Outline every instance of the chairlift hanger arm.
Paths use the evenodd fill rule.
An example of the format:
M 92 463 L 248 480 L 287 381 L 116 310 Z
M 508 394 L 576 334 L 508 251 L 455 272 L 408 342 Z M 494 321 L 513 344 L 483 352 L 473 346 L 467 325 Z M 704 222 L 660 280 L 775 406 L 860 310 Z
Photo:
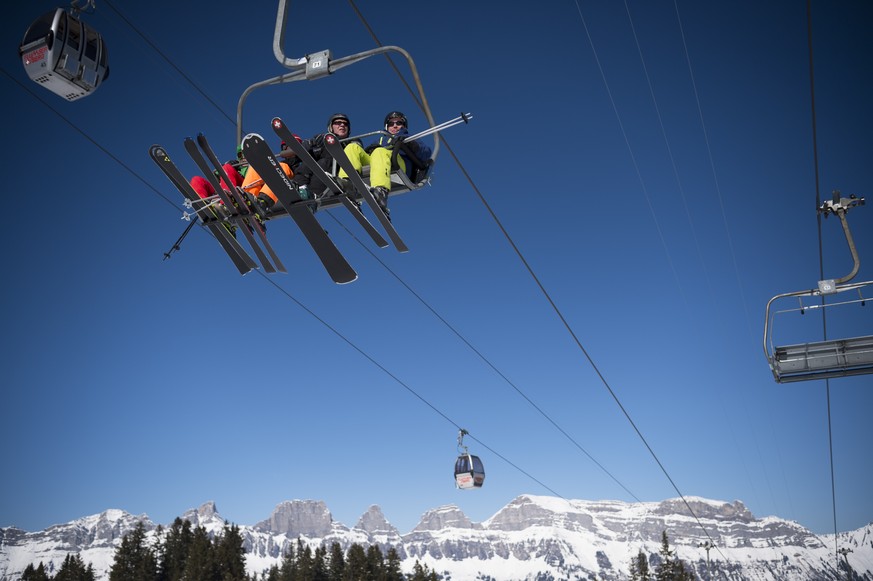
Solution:
M 419 104 L 430 126 L 435 124 L 414 60 L 408 52 L 398 46 L 384 46 L 334 60 L 330 59 L 330 51 L 324 51 L 296 59 L 286 57 L 283 50 L 285 31 L 287 27 L 289 0 L 279 0 L 273 46 L 275 56 L 280 65 L 287 68 L 296 69 L 294 72 L 254 84 L 245 90 L 239 101 L 237 113 L 237 143 L 241 143 L 243 132 L 242 108 L 245 100 L 252 91 L 262 86 L 292 82 L 304 79 L 313 79 L 333 73 L 340 69 L 375 55 L 393 52 L 401 54 L 407 61 L 418 92 Z M 440 145 L 439 135 L 434 133 L 434 146 L 431 159 L 435 161 Z M 327 66 L 320 65 L 322 59 L 327 59 Z M 319 66 L 313 66 L 318 61 Z
M 421 105 L 430 126 L 436 125 L 425 96 L 423 87 L 415 64 L 410 54 L 402 48 L 395 46 L 384 46 L 337 59 L 330 59 L 330 51 L 323 51 L 314 55 L 308 55 L 300 59 L 280 59 L 281 64 L 297 70 L 253 84 L 244 91 L 239 101 L 237 111 L 237 142 L 241 141 L 243 133 L 242 128 L 243 124 L 242 111 L 245 101 L 252 92 L 261 87 L 305 80 L 314 80 L 333 73 L 343 68 L 359 62 L 370 57 L 389 52 L 396 52 L 405 57 L 415 80 Z M 318 59 L 327 58 L 327 67 L 318 66 L 318 70 L 323 72 L 314 73 L 309 65 L 315 55 Z M 439 134 L 434 133 L 434 146 L 431 158 L 435 160 L 440 144 Z M 293 63 L 288 66 L 284 63 Z
M 825 202 L 819 207 L 818 211 L 828 217 L 831 213 L 835 214 L 839 217 L 853 261 L 854 266 L 850 273 L 843 277 L 832 281 L 837 285 L 851 280 L 858 273 L 860 266 L 860 260 L 846 217 L 847 212 L 850 208 L 865 205 L 865 197 L 858 198 L 854 194 L 846 198 L 842 197 L 839 191 L 835 190 L 833 193 L 832 199 Z

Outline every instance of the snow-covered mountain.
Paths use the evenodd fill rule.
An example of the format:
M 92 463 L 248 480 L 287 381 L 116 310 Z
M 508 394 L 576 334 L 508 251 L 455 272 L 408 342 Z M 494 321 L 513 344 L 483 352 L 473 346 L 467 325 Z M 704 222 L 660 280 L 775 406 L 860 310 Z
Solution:
M 520 495 L 485 522 L 473 523 L 453 504 L 426 512 L 413 530 L 403 535 L 387 521 L 378 505 L 370 507 L 352 529 L 334 520 L 324 502 L 311 500 L 284 501 L 278 505 L 268 519 L 251 526 L 238 525 L 245 542 L 247 571 L 254 574 L 280 563 L 283 552 L 299 538 L 313 546 L 338 542 L 345 550 L 354 543 L 379 545 L 385 551 L 392 545 L 399 553 L 404 571 L 411 571 L 416 559 L 451 581 L 484 578 L 503 580 L 578 579 L 627 580 L 630 561 L 641 549 L 656 561 L 662 530 L 667 532 L 672 549 L 703 579 L 707 579 L 707 555 L 701 545 L 708 540 L 716 545 L 709 553 L 712 579 L 770 580 L 774 579 L 811 580 L 846 579 L 846 573 L 837 567 L 836 548 L 849 548 L 848 560 L 860 579 L 873 581 L 873 524 L 840 535 L 815 535 L 798 524 L 775 517 L 755 518 L 741 501 L 730 503 L 686 496 L 695 518 L 680 498 L 656 503 L 568 500 L 544 496 Z M 114 554 L 124 535 L 140 521 L 153 536 L 157 527 L 146 515 L 134 516 L 117 509 L 30 533 L 13 527 L 0 529 L 0 581 L 17 581 L 27 565 L 41 563 L 55 572 L 68 553 L 78 553 L 86 563 L 92 563 L 100 581 L 107 581 Z M 219 532 L 226 524 L 211 501 L 185 513 L 181 517 L 212 532 Z

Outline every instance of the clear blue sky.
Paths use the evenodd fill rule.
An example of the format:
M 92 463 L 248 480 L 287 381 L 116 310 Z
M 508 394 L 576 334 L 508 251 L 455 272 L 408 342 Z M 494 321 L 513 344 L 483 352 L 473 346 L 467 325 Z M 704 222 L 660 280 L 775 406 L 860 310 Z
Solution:
M 35 530 L 114 507 L 164 523 L 209 499 L 230 522 L 254 525 L 284 499 L 324 499 L 336 519 L 350 526 L 374 503 L 405 534 L 429 508 L 455 503 L 474 521 L 483 521 L 521 493 L 555 494 L 574 499 L 663 500 L 677 493 L 604 385 L 605 379 L 682 494 L 746 503 L 755 515 L 790 518 L 822 534 L 843 531 L 873 522 L 872 376 L 830 381 L 793 384 L 774 383 L 760 347 L 765 303 L 775 294 L 814 287 L 820 274 L 805 2 L 745 2 L 703 6 L 685 1 L 674 2 L 627 2 L 600 1 L 547 2 L 517 10 L 501 2 L 361 2 L 360 9 L 382 42 L 412 53 L 437 121 L 471 111 L 475 120 L 446 134 L 450 146 L 596 366 L 581 351 L 445 147 L 430 188 L 392 200 L 392 218 L 412 251 L 378 250 L 341 209 L 318 216 L 360 275 L 352 285 L 333 285 L 290 220 L 269 223 L 269 236 L 291 272 L 285 276 L 238 275 L 213 238 L 197 227 L 170 261 L 161 257 L 182 232 L 181 197 L 148 158 L 149 145 L 162 143 L 189 176 L 195 172 L 181 141 L 203 131 L 225 159 L 235 151 L 235 108 L 246 86 L 285 73 L 272 54 L 275 2 L 112 3 L 222 109 L 210 104 L 103 1 L 88 20 L 107 37 L 112 76 L 93 96 L 70 104 L 28 81 L 14 50 L 31 20 L 55 5 L 41 1 L 16 4 L 3 20 L 2 81 L 6 104 L 7 219 L 1 235 L 6 260 L 2 291 L 0 525 Z M 862 2 L 813 3 L 813 43 L 820 189 L 870 196 L 873 184 L 872 7 Z M 374 58 L 322 80 L 260 89 L 245 104 L 246 131 L 259 131 L 278 148 L 268 122 L 276 114 L 301 136 L 315 135 L 336 110 L 350 114 L 353 133 L 375 130 L 388 110 L 407 111 L 415 131 L 425 120 L 385 59 Z M 373 48 L 375 43 L 348 3 L 292 2 L 286 54 L 295 57 L 329 48 L 337 58 Z M 470 493 L 452 488 L 457 426 L 467 428 L 488 472 L 484 489 Z M 840 277 L 852 268 L 838 220 L 821 224 L 825 276 Z M 848 215 L 863 262 L 857 280 L 873 279 L 873 207 Z M 829 321 L 830 337 L 871 333 L 870 305 Z M 819 339 L 820 318 L 781 323 L 782 344 Z

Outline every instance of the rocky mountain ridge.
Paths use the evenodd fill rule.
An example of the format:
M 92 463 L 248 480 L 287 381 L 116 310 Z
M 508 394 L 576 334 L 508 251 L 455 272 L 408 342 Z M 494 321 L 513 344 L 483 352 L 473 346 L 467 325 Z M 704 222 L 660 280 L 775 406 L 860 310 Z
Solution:
M 846 579 L 842 559 L 837 559 L 835 546 L 849 548 L 848 561 L 860 579 L 873 581 L 873 524 L 840 535 L 815 535 L 796 523 L 775 517 L 757 518 L 739 501 L 731 503 L 691 497 L 646 503 L 570 500 L 544 496 L 520 495 L 486 521 L 474 524 L 457 506 L 449 505 L 427 511 L 413 530 L 403 535 L 386 519 L 379 506 L 371 506 L 352 528 L 334 520 L 324 502 L 313 500 L 284 501 L 277 505 L 270 517 L 254 525 L 239 525 L 246 549 L 246 567 L 249 573 L 259 573 L 280 562 L 283 553 L 299 539 L 312 545 L 339 543 L 345 550 L 354 543 L 397 549 L 404 571 L 410 571 L 417 559 L 447 579 L 460 580 L 485 576 L 502 580 L 520 580 L 593 578 L 617 581 L 627 579 L 630 560 L 641 549 L 656 562 L 662 530 L 667 532 L 672 548 L 701 578 L 744 579 L 788 579 L 807 580 Z M 153 537 L 158 527 L 145 514 L 136 516 L 115 509 L 31 533 L 12 527 L 0 528 L 0 581 L 17 581 L 27 564 L 43 562 L 51 571 L 58 568 L 68 553 L 77 553 L 87 562 L 92 563 L 100 581 L 107 581 L 115 550 L 125 534 L 141 521 Z M 226 525 L 212 501 L 186 512 L 180 517 L 215 534 Z M 717 547 L 707 554 L 700 546 L 708 540 Z

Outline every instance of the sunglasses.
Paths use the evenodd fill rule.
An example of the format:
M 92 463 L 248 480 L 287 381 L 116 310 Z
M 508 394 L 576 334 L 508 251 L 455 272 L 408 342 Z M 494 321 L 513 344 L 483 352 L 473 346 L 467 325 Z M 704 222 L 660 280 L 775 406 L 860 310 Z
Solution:
M 338 121 L 333 121 L 333 125 L 343 126 L 347 126 L 350 124 L 346 121 L 342 120 L 336 120 Z
M 388 126 L 390 127 L 395 126 L 401 126 L 405 127 L 406 125 L 406 121 L 402 120 L 392 120 L 388 122 Z

